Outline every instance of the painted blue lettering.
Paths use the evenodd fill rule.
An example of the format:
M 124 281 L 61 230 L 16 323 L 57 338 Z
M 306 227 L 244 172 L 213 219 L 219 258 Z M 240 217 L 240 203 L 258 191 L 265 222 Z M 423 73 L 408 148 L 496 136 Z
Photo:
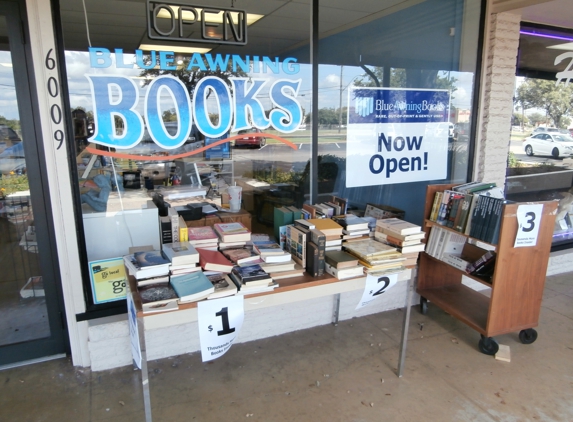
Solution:
M 202 55 L 198 53 L 194 53 L 191 58 L 187 67 L 187 71 L 191 71 L 196 67 L 202 71 L 207 71 L 207 68 L 201 56 Z
M 300 70 L 300 66 L 297 62 L 296 58 L 288 57 L 283 61 L 283 71 L 285 74 L 292 75 L 298 73 Z
M 150 55 L 151 57 L 150 62 L 146 64 L 144 60 L 144 58 L 143 51 L 139 49 L 135 51 L 136 55 L 136 64 L 139 68 L 149 70 L 149 69 L 153 69 L 156 65 L 156 52 L 154 51 L 150 51 Z
M 116 67 L 119 68 L 129 68 L 129 69 L 133 68 L 133 63 L 125 63 L 123 55 L 123 49 L 115 49 Z
M 193 112 L 198 129 L 208 137 L 216 138 L 225 134 L 230 130 L 232 120 L 231 99 L 229 88 L 220 78 L 210 76 L 202 79 L 197 83 L 193 100 Z M 210 94 L 214 94 L 214 99 L 216 100 L 218 108 L 214 113 L 219 115 L 219 121 L 218 126 L 214 126 L 211 122 L 209 116 L 209 111 L 207 105 L 207 99 Z
M 233 86 L 235 115 L 233 130 L 239 130 L 251 127 L 248 116 L 248 108 L 250 111 L 252 124 L 260 129 L 266 129 L 269 125 L 269 120 L 266 118 L 263 105 L 256 97 L 266 83 L 265 79 L 251 79 L 251 83 L 248 88 L 246 83 L 250 80 L 246 78 L 232 78 L 231 82 Z
M 110 55 L 110 51 L 106 48 L 99 48 L 89 47 L 90 67 L 95 68 L 105 68 L 110 67 L 112 63 Z
M 248 55 L 247 55 L 245 60 L 243 61 L 240 56 L 236 55 L 232 55 L 232 66 L 233 72 L 237 72 L 238 66 L 244 72 L 249 72 L 249 64 L 250 60 Z
M 226 55 L 224 61 L 220 53 L 215 55 L 215 60 L 213 60 L 213 58 L 211 54 L 206 54 L 205 56 L 207 60 L 210 70 L 213 72 L 217 71 L 217 67 L 218 68 L 223 72 L 227 70 L 230 55 Z
M 276 57 L 274 62 L 268 57 L 267 56 L 263 56 L 263 72 L 266 73 L 269 68 L 275 74 L 279 74 L 280 70 L 279 58 L 277 57 Z
M 122 149 L 131 148 L 141 141 L 143 134 L 143 121 L 139 113 L 135 110 L 138 100 L 138 88 L 130 78 L 119 76 L 108 76 L 86 75 L 92 92 L 95 133 L 88 141 L 115 148 Z M 114 116 L 118 116 L 124 122 L 124 131 L 122 135 L 117 135 Z
M 286 133 L 290 133 L 295 131 L 301 123 L 302 119 L 301 107 L 296 98 L 302 81 L 300 79 L 296 81 L 282 80 L 276 81 L 271 87 L 269 92 L 271 100 L 278 108 L 273 109 L 270 114 L 270 119 L 274 127 L 279 131 Z M 290 91 L 292 96 L 287 95 L 286 91 Z
M 192 125 L 191 112 L 191 106 L 188 94 L 186 88 L 180 80 L 172 76 L 162 76 L 164 77 L 154 79 L 149 86 L 145 98 L 145 116 L 149 133 L 152 139 L 163 148 L 170 149 L 176 148 L 183 144 L 187 139 L 191 130 Z M 174 135 L 170 135 L 165 128 L 162 117 L 162 111 L 159 106 L 161 95 L 165 90 L 172 98 L 178 119 L 178 130 Z
M 159 52 L 160 58 L 160 68 L 163 70 L 176 70 L 178 66 L 174 65 L 173 66 L 174 59 L 175 61 L 175 56 L 173 52 L 161 51 Z
M 409 170 L 409 163 L 410 165 L 408 158 L 404 157 L 402 158 L 401 158 L 398 165 L 401 172 L 408 172 Z

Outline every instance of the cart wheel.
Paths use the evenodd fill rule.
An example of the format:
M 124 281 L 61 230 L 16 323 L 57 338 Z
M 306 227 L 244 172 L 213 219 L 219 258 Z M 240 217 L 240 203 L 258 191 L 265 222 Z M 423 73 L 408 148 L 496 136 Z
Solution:
M 538 335 L 537 331 L 531 328 L 529 329 L 521 330 L 519 334 L 519 338 L 522 343 L 525 344 L 531 344 L 536 341 Z
M 427 299 L 421 296 L 420 299 L 420 310 L 421 314 L 426 315 L 428 311 L 428 303 Z
M 497 342 L 492 338 L 481 335 L 481 338 L 478 343 L 479 349 L 483 354 L 494 356 L 498 351 L 499 349 L 499 346 Z

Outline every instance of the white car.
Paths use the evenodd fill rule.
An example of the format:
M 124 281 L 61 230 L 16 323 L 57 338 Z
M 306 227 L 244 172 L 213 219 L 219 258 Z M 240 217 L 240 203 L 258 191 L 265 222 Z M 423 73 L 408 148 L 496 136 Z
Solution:
M 528 156 L 539 155 L 551 155 L 553 158 L 566 157 L 573 155 L 573 137 L 560 133 L 553 132 L 551 133 L 539 133 L 524 139 L 523 144 L 525 152 Z

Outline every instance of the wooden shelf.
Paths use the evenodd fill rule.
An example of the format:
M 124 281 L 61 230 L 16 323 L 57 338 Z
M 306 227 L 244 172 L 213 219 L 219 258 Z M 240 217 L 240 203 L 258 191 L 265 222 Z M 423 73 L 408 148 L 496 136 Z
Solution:
M 557 201 L 537 202 L 543 205 L 543 213 L 535 220 L 539 228 L 536 244 L 532 246 L 515 248 L 514 243 L 519 229 L 517 213 L 520 204 L 514 203 L 503 206 L 498 245 L 491 245 L 496 250 L 496 263 L 491 283 L 479 277 L 470 275 L 425 253 L 420 254 L 417 292 L 422 296 L 485 336 L 489 337 L 536 327 L 538 322 L 555 219 Z M 452 188 L 451 184 L 428 186 L 426 196 L 424 230 L 429 233 L 436 224 L 428 219 L 436 192 Z M 491 288 L 491 297 L 486 296 L 462 284 L 463 275 Z M 470 243 L 481 243 L 490 244 L 465 235 Z M 461 232 L 439 225 L 439 227 L 459 234 Z
M 440 228 L 457 234 L 462 235 L 468 238 L 468 242 L 475 244 L 479 242 L 480 244 L 489 245 L 493 250 L 497 250 L 497 245 L 480 240 L 471 238 L 466 234 L 443 225 L 441 225 L 432 220 L 426 219 L 424 223 L 424 227 L 426 228 L 426 231 L 434 226 L 440 227 Z M 425 239 L 426 243 L 428 240 L 428 236 Z
M 477 331 L 482 334 L 486 333 L 487 322 L 489 307 L 489 298 L 486 296 L 462 284 L 425 289 L 418 289 L 418 293 L 422 296 L 438 306 L 446 312 L 458 319 Z

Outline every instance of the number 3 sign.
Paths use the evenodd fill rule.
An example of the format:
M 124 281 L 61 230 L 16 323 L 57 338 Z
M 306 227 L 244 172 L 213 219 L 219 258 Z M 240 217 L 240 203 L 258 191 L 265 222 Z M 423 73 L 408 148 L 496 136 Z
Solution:
M 243 324 L 244 316 L 244 296 L 232 296 L 215 300 L 210 300 L 198 302 L 198 321 L 199 333 L 202 357 L 202 362 L 213 360 L 225 354 L 230 348 L 237 337 Z
M 514 245 L 514 247 L 529 247 L 536 246 L 543 208 L 543 204 L 533 204 L 529 205 L 519 205 L 517 211 L 518 229 Z
M 356 310 L 368 305 L 377 298 L 381 296 L 397 283 L 398 279 L 398 273 L 393 274 L 369 273 L 366 279 L 365 289 L 362 297 L 356 308 Z

